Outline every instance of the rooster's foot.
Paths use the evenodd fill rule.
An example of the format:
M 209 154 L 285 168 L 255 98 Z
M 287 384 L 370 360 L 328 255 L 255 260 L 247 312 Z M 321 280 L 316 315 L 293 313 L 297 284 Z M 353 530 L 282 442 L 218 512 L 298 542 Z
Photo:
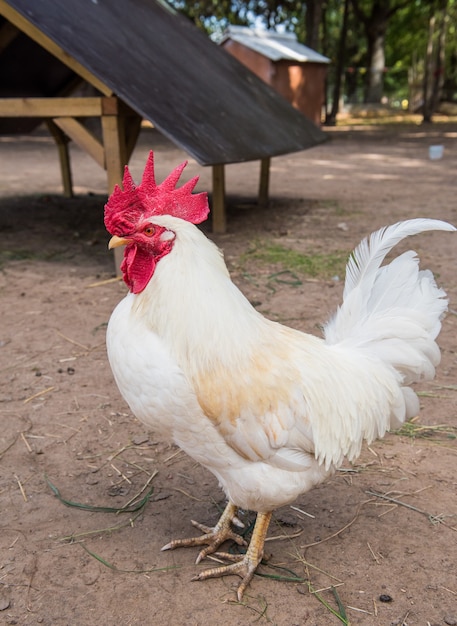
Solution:
M 230 555 L 230 559 L 239 561 L 232 564 L 209 569 L 202 572 L 193 578 L 191 579 L 194 581 L 200 581 L 212 578 L 225 576 L 235 574 L 241 577 L 242 580 L 238 587 L 237 594 L 238 601 L 241 601 L 243 594 L 253 577 L 262 557 L 254 560 L 250 558 L 246 555 L 239 555 L 240 560 L 234 555 Z M 227 559 L 226 554 L 220 555 Z
M 237 600 L 241 602 L 244 592 L 251 581 L 263 556 L 264 543 L 269 524 L 271 517 L 271 513 L 259 513 L 256 522 L 253 534 L 247 551 L 245 555 L 235 555 L 224 553 L 216 553 L 216 555 L 235 562 L 232 564 L 218 567 L 203 571 L 191 580 L 198 581 L 235 574 L 243 578 L 237 589 Z
M 238 507 L 229 502 L 221 517 L 214 528 L 209 527 L 192 520 L 192 524 L 202 532 L 204 533 L 201 537 L 174 540 L 162 547 L 162 550 L 174 549 L 180 547 L 189 547 L 207 545 L 200 552 L 196 560 L 197 564 L 209 554 L 216 552 L 218 547 L 227 540 L 232 540 L 242 547 L 247 545 L 245 540 L 231 529 L 231 524 L 233 523 L 239 526 L 244 526 L 237 517 Z

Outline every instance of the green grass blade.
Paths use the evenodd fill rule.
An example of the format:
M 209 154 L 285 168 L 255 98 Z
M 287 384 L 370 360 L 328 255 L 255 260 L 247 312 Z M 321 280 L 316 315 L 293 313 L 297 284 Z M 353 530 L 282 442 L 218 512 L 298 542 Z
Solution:
M 137 574 L 158 572 L 167 571 L 180 568 L 177 565 L 160 568 L 138 569 L 126 569 L 120 568 L 112 564 L 107 561 L 102 557 L 89 549 L 84 543 L 80 543 L 81 547 L 91 556 L 108 568 L 114 571 L 125 573 L 133 573 Z
M 95 506 L 76 502 L 63 498 L 58 488 L 45 476 L 46 483 L 60 502 L 67 506 L 93 512 L 124 513 L 133 513 L 142 509 L 147 504 L 153 493 L 153 489 L 152 487 L 140 501 L 133 506 L 121 507 L 115 507 Z

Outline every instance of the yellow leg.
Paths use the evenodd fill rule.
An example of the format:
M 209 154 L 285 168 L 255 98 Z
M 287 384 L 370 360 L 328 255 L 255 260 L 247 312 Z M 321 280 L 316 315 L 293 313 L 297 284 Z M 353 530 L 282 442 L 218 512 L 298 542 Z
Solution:
M 252 537 L 247 551 L 244 556 L 234 557 L 239 561 L 230 565 L 222 566 L 203 571 L 192 580 L 202 580 L 234 574 L 241 576 L 242 580 L 238 588 L 237 593 L 238 601 L 241 601 L 243 595 L 263 557 L 264 545 L 265 540 L 272 514 L 271 512 L 268 513 L 258 513 Z
M 231 529 L 231 523 L 243 526 L 237 518 L 238 507 L 229 501 L 222 515 L 214 528 L 209 527 L 192 520 L 191 523 L 197 528 L 204 533 L 202 536 L 191 538 L 174 540 L 162 547 L 162 550 L 174 549 L 180 547 L 189 547 L 206 545 L 207 547 L 201 550 L 196 561 L 197 564 L 209 554 L 215 552 L 220 545 L 228 540 L 232 540 L 242 547 L 247 545 L 245 540 Z

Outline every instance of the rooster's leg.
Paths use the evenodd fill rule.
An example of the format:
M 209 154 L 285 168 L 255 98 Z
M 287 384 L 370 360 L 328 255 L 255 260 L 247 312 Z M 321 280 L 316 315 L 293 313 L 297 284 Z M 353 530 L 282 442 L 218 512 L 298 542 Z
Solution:
M 256 570 L 262 559 L 264 550 L 264 544 L 272 513 L 258 513 L 252 537 L 247 551 L 244 556 L 240 555 L 238 562 L 234 563 L 230 565 L 222 566 L 206 570 L 192 579 L 195 580 L 201 580 L 234 574 L 241 576 L 242 580 L 238 588 L 237 593 L 238 601 L 241 601 L 243 594 L 253 577 Z
M 200 552 L 195 563 L 198 563 L 209 554 L 215 552 L 220 545 L 227 540 L 232 540 L 242 547 L 247 545 L 245 540 L 231 529 L 231 523 L 243 526 L 237 518 L 238 507 L 229 501 L 222 515 L 214 528 L 208 527 L 192 520 L 192 524 L 204 533 L 202 536 L 188 539 L 180 539 L 174 540 L 162 547 L 162 551 L 182 547 L 189 547 L 207 545 Z

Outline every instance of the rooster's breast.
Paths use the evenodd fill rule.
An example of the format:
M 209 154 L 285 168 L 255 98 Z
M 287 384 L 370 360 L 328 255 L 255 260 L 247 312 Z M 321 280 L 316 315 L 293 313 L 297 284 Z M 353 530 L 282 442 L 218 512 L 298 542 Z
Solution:
M 116 306 L 110 319 L 107 330 L 107 345 L 108 357 L 115 380 L 123 397 L 136 417 L 155 432 L 171 440 L 176 429 L 180 429 L 193 413 L 200 411 L 195 395 L 186 380 L 181 368 L 177 365 L 164 342 L 142 319 L 133 312 L 134 296 L 130 294 Z

